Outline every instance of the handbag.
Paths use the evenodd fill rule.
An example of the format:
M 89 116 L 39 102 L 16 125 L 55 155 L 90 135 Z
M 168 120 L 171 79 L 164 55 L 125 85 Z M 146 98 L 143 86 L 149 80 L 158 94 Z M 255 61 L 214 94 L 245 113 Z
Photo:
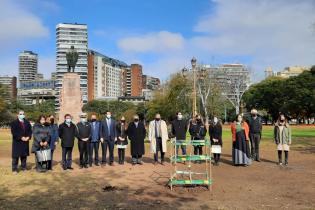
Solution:
M 36 151 L 36 153 L 37 161 L 40 162 L 50 161 L 51 159 L 51 150 L 49 149 L 43 149 Z

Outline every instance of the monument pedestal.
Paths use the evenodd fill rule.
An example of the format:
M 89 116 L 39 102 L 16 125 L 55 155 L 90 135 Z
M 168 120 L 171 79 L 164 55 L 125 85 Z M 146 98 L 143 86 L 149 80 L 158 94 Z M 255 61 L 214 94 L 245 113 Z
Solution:
M 83 102 L 82 101 L 82 94 L 80 88 L 80 76 L 76 73 L 65 73 L 63 76 L 62 88 L 60 94 L 60 100 L 59 123 L 63 123 L 65 114 L 70 114 L 73 118 L 73 122 L 77 124 L 80 120 L 79 115 L 82 111 Z

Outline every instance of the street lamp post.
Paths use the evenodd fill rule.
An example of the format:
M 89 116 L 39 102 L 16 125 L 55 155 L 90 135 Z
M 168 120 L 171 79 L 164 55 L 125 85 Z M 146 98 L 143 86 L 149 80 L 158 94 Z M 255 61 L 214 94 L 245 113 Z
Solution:
M 196 71 L 197 71 L 196 67 L 197 61 L 195 57 L 194 56 L 191 60 L 192 70 L 191 70 L 193 74 L 193 83 L 192 100 L 192 116 L 193 118 L 196 114 L 197 116 L 197 99 L 196 82 Z M 183 76 L 186 77 L 189 70 L 187 68 L 183 68 L 182 71 Z
M 196 86 L 196 65 L 197 61 L 195 57 L 194 56 L 191 60 L 192 69 L 193 73 L 193 103 L 192 112 L 193 116 L 196 116 L 197 114 L 197 101 Z

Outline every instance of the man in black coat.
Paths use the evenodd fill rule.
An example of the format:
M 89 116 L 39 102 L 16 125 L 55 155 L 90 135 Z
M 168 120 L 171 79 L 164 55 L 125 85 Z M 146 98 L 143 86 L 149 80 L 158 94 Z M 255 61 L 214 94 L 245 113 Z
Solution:
M 18 116 L 17 114 L 17 119 L 12 122 L 11 125 L 11 131 L 13 139 L 12 144 L 12 169 L 13 173 L 17 173 L 18 171 L 18 164 L 19 158 L 21 161 L 21 165 L 22 171 L 26 170 L 26 166 L 27 156 L 29 156 L 29 140 L 31 139 L 32 135 L 32 128 L 30 123 L 25 118 L 24 111 L 19 111 Z
M 256 160 L 256 161 L 260 162 L 259 150 L 260 140 L 261 140 L 262 124 L 261 118 L 256 114 L 258 114 L 256 109 L 252 109 L 251 112 L 251 116 L 249 119 L 249 134 L 251 145 L 251 152 L 252 160 Z
M 73 123 L 72 122 L 72 118 L 70 114 L 66 114 L 64 123 L 60 124 L 59 127 L 59 136 L 61 140 L 62 154 L 62 159 L 63 169 L 66 170 L 68 169 L 73 170 L 72 166 L 71 168 L 72 160 L 72 152 L 74 144 L 75 137 L 78 137 L 77 129 L 75 124 Z
M 107 111 L 106 113 L 106 117 L 101 123 L 101 129 L 100 136 L 101 134 L 102 152 L 102 165 L 106 165 L 106 161 L 107 147 L 109 148 L 109 154 L 110 152 L 109 159 L 109 163 L 112 167 L 113 166 L 114 158 L 114 149 L 115 141 L 117 140 L 116 127 L 116 122 L 111 116 L 111 112 Z
M 82 113 L 80 116 L 80 120 L 82 121 L 77 124 L 78 132 L 78 145 L 80 156 L 80 168 L 88 168 L 88 162 L 89 146 L 91 134 L 91 126 L 87 121 L 87 115 L 86 113 Z
M 174 120 L 171 125 L 172 125 L 172 136 L 176 138 L 176 141 L 181 143 L 186 141 L 186 134 L 188 129 L 188 125 L 186 120 L 184 120 L 181 112 L 179 112 L 175 115 L 177 115 L 177 119 Z M 181 145 L 182 155 L 186 155 L 186 147 L 185 145 Z M 178 150 L 179 146 L 176 146 L 176 149 L 178 155 Z
M 145 152 L 144 140 L 146 135 L 146 131 L 145 127 L 143 123 L 139 121 L 139 117 L 140 116 L 136 115 L 134 117 L 134 122 L 129 123 L 127 131 L 128 137 L 130 141 L 131 153 L 132 159 L 132 163 L 133 165 L 138 164 L 142 165 L 142 161 L 141 159 Z

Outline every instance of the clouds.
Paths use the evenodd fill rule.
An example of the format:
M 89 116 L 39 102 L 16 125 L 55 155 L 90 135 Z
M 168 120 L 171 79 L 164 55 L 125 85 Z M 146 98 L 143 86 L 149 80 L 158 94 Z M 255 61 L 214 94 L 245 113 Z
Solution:
M 184 46 L 184 39 L 182 35 L 178 33 L 174 33 L 167 31 L 161 31 L 159 32 L 155 32 L 137 36 L 134 36 L 123 38 L 118 42 L 118 47 L 124 51 L 131 52 L 141 53 L 156 52 L 164 52 L 182 50 Z
M 163 68 L 167 68 L 171 72 L 177 71 L 178 66 L 178 62 L 181 58 L 184 66 L 187 58 L 194 56 L 209 64 L 212 56 L 224 58 L 224 62 L 235 62 L 235 57 L 242 58 L 236 62 L 242 62 L 252 67 L 253 71 L 253 81 L 263 79 L 265 67 L 271 66 L 275 70 L 280 70 L 286 66 L 293 65 L 310 65 L 315 64 L 315 30 L 314 26 L 315 20 L 315 1 L 311 0 L 297 1 L 299 0 L 214 0 L 214 7 L 200 17 L 193 28 L 191 28 L 192 36 L 185 37 L 179 33 L 172 33 L 167 31 L 150 33 L 146 35 L 135 37 L 127 37 L 118 41 L 118 46 L 124 51 L 129 51 L 129 53 L 145 53 L 149 52 L 157 54 L 157 59 L 153 62 L 149 63 L 149 66 L 159 65 Z M 161 38 L 161 34 L 166 34 L 165 38 Z M 172 62 L 173 58 L 176 62 Z
M 6 0 L 1 0 L 0 15 L 0 23 L 1 27 L 0 34 L 0 44 L 3 51 L 6 48 L 10 48 L 17 45 L 18 43 L 26 41 L 29 39 L 33 39 L 47 37 L 49 36 L 49 31 L 47 27 L 42 23 L 41 19 L 18 4 L 14 1 Z

